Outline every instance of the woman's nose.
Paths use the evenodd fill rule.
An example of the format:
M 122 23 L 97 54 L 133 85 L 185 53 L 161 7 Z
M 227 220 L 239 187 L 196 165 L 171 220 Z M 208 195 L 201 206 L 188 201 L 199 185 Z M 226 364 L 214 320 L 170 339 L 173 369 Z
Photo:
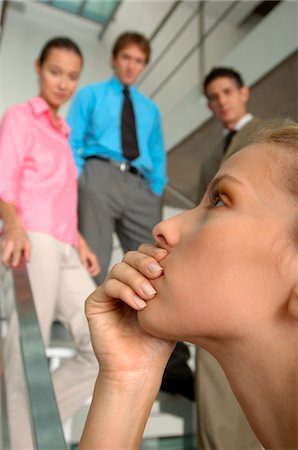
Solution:
M 156 225 L 153 230 L 153 236 L 155 240 L 157 245 L 167 250 L 177 245 L 180 239 L 180 234 L 177 222 L 177 217 L 165 220 Z
M 61 77 L 59 81 L 59 86 L 61 89 L 65 89 L 67 86 L 67 82 L 66 78 L 62 77 Z

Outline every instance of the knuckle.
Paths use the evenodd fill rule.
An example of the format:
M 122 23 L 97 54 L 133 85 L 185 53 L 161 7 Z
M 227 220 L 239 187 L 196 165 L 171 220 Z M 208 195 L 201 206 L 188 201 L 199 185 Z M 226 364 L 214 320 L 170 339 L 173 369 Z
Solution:
M 144 252 L 148 251 L 148 250 L 151 246 L 150 244 L 146 243 L 142 243 L 138 248 L 138 249 L 140 252 Z
M 116 273 L 118 273 L 119 269 L 121 270 L 122 266 L 123 268 L 123 263 L 121 262 L 119 262 L 115 264 L 111 270 L 110 274 L 111 272 L 111 276 L 112 275 Z
M 123 261 L 131 260 L 132 257 L 135 257 L 136 253 L 136 251 L 131 250 L 127 252 L 126 252 L 123 258 Z
M 124 285 L 124 284 L 120 286 L 119 291 L 119 297 L 122 299 L 126 300 L 130 298 L 132 291 L 132 290 L 128 285 Z

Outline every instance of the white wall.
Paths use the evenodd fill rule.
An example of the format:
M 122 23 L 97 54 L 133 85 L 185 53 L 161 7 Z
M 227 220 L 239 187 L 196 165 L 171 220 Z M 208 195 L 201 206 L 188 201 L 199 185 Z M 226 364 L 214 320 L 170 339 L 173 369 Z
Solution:
M 89 21 L 81 20 L 69 14 L 58 12 L 53 8 L 43 5 L 37 5 L 31 2 L 22 1 L 18 3 L 16 7 L 8 7 L 4 31 L 1 42 L 0 61 L 0 116 L 8 106 L 17 103 L 23 102 L 38 94 L 38 80 L 34 70 L 34 62 L 45 42 L 52 37 L 59 35 L 67 36 L 75 40 L 79 45 L 83 53 L 85 61 L 84 67 L 80 81 L 81 86 L 91 82 L 95 82 L 110 76 L 109 55 L 105 47 L 98 41 L 99 26 Z M 62 114 L 67 111 L 67 104 L 63 109 Z
M 233 66 L 242 73 L 247 85 L 251 85 L 271 70 L 298 48 L 298 1 L 285 0 L 278 6 L 267 16 L 248 34 L 222 58 L 217 60 L 216 65 Z M 201 93 L 199 88 L 196 86 L 191 88 L 188 92 L 184 92 L 182 100 L 178 103 L 168 113 L 163 116 L 164 129 L 167 149 L 170 149 L 190 134 L 212 115 L 207 107 L 205 99 Z M 285 87 L 285 89 L 291 89 L 291 87 Z

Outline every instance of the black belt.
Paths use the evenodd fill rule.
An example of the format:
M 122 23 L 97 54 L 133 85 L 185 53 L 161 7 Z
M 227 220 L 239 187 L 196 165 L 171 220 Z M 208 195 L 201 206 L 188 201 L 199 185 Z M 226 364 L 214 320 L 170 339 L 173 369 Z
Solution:
M 128 163 L 124 162 L 120 162 L 109 159 L 94 155 L 95 156 L 89 156 L 84 159 L 96 159 L 101 160 L 105 162 L 109 163 L 114 166 L 118 168 L 121 172 L 128 172 L 141 177 L 142 178 L 144 178 L 144 176 L 136 167 L 132 166 Z

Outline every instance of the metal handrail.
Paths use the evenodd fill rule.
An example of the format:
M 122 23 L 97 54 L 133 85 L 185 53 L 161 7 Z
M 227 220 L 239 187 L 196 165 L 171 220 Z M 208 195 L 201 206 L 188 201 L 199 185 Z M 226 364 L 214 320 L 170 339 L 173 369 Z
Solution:
M 205 41 L 224 19 L 240 2 L 240 0 L 236 0 L 229 6 L 206 32 L 202 35 L 200 39 L 188 52 L 180 61 L 174 68 L 164 79 L 151 93 L 148 97 L 154 98 L 157 94 L 173 77 L 176 73 L 185 63 L 190 57 L 196 51 L 203 45 Z
M 36 313 L 31 290 L 25 266 L 13 270 L 13 284 L 10 289 L 14 289 L 14 310 L 17 314 L 19 329 L 19 334 L 25 377 L 25 382 L 27 389 L 29 402 L 28 402 L 34 445 L 36 450 L 66 450 L 67 448 L 56 402 L 50 373 Z M 5 302 L 7 293 L 3 294 L 3 276 L 2 278 L 1 288 L 2 290 L 2 301 Z
M 3 353 L 4 343 L 4 337 L 6 334 L 7 328 L 6 326 L 7 322 L 6 313 L 4 309 L 4 293 L 2 283 L 0 283 L 0 386 L 1 390 L 0 393 L 1 403 L 0 407 L 1 411 L 1 436 L 0 447 L 4 450 L 9 450 L 10 448 L 9 427 L 8 422 L 7 405 L 7 401 L 5 393 L 6 392 L 5 387 L 4 364 L 4 357 Z M 1 446 L 1 440 L 2 441 L 2 448 Z
M 150 36 L 148 41 L 152 41 L 159 33 L 177 8 L 182 2 L 181 0 L 176 0 L 171 7 L 167 13 L 162 19 L 153 32 Z
M 3 29 L 4 27 L 7 10 L 8 2 L 7 0 L 3 0 L 1 5 L 0 6 L 0 45 L 1 43 L 1 36 L 3 33 Z M 1 6 L 2 4 L 2 8 Z
M 7 11 L 8 2 L 9 1 L 5 0 L 2 3 L 2 7 L 0 17 L 0 27 L 3 27 L 5 20 L 6 11 Z
M 169 183 L 168 183 L 165 189 L 172 195 L 179 200 L 184 204 L 186 209 L 190 209 L 194 208 L 197 204 L 192 200 L 184 194 Z
M 147 77 L 151 74 L 153 70 L 167 53 L 173 46 L 177 40 L 181 35 L 184 31 L 196 17 L 197 14 L 200 14 L 201 10 L 203 6 L 203 2 L 200 2 L 198 7 L 195 9 L 194 14 L 188 17 L 188 18 L 176 33 L 172 40 L 167 44 L 155 60 L 151 63 L 149 67 L 139 80 L 137 84 L 139 87 Z M 152 41 L 152 36 L 151 39 Z

